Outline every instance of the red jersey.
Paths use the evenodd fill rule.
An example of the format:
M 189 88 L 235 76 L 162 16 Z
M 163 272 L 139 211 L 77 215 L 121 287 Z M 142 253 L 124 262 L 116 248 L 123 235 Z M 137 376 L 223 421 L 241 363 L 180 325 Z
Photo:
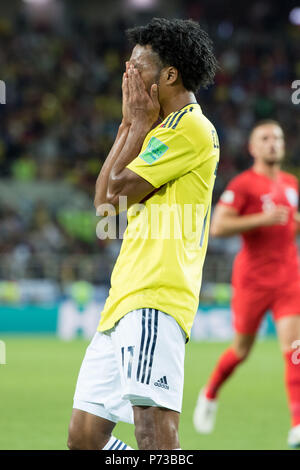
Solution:
M 275 288 L 293 282 L 300 278 L 300 272 L 296 239 L 297 226 L 294 216 L 298 209 L 298 182 L 294 176 L 281 171 L 275 181 L 266 176 L 255 172 L 253 169 L 248 169 L 236 177 L 230 182 L 220 199 L 219 203 L 235 208 L 240 216 L 267 211 L 274 205 L 283 205 L 289 207 L 289 215 L 288 222 L 284 225 L 276 225 L 265 227 L 260 227 L 241 234 L 243 242 L 241 250 L 237 256 L 234 263 L 232 283 L 236 287 L 258 287 Z

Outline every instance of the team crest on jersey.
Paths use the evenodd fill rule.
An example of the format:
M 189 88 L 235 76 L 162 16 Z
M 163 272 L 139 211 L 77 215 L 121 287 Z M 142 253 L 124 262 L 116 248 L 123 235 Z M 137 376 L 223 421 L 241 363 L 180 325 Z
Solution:
M 298 205 L 298 195 L 297 191 L 293 188 L 290 187 L 285 190 L 285 194 L 287 198 L 287 199 L 291 205 L 292 206 L 297 207 Z
M 151 137 L 151 138 L 145 150 L 139 155 L 146 163 L 151 164 L 158 160 L 168 149 L 168 146 L 155 137 Z
M 234 192 L 231 190 L 228 190 L 224 191 L 220 198 L 222 202 L 230 204 L 234 202 Z

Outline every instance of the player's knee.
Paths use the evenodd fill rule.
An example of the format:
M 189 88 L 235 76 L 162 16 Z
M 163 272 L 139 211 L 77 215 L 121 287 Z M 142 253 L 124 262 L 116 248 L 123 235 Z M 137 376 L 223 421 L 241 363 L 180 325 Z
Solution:
M 247 359 L 250 353 L 250 348 L 246 348 L 241 351 L 240 359 L 244 361 L 245 360 Z
M 82 441 L 81 436 L 77 436 L 73 433 L 70 430 L 69 433 L 67 442 L 67 446 L 69 450 L 83 450 L 84 446 L 83 443 L 83 439 Z
M 233 344 L 233 348 L 236 354 L 241 361 L 244 361 L 248 357 L 254 343 L 254 337 L 249 338 L 247 337 L 241 337 L 237 336 L 234 340 Z
M 239 345 L 235 347 L 235 351 L 239 359 L 242 361 L 246 360 L 249 355 L 249 354 L 251 350 L 251 346 L 247 345 Z
M 71 421 L 71 423 L 69 429 L 67 444 L 67 446 L 69 450 L 85 450 L 86 448 L 87 440 L 87 436 L 82 432 L 83 431 L 76 426 L 74 426 Z
M 89 433 L 83 433 L 79 428 L 74 428 L 70 426 L 68 438 L 67 442 L 67 446 L 69 450 L 101 450 L 104 446 L 108 438 L 102 440 L 102 439 L 95 441 L 95 437 Z
M 292 350 L 295 347 L 297 347 L 299 340 L 300 336 L 300 332 L 299 329 L 295 328 L 294 327 L 294 331 L 291 327 L 287 334 L 285 334 L 280 336 L 279 338 L 281 351 L 285 354 Z
M 285 341 L 281 341 L 280 344 L 281 353 L 286 354 L 290 352 L 292 348 L 292 344 L 297 340 L 295 339 L 290 339 L 292 340 Z

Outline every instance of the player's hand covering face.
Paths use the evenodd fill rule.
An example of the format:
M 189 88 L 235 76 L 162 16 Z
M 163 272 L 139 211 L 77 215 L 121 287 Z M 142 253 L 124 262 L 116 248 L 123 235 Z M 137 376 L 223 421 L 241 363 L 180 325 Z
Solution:
M 150 93 L 147 92 L 145 85 L 138 70 L 134 66 L 133 64 L 126 63 L 126 71 L 123 75 L 122 89 L 123 97 L 123 119 L 125 123 L 130 125 L 134 124 L 144 125 L 150 128 L 157 120 L 159 116 L 160 106 L 158 99 L 158 88 L 156 84 L 151 85 Z

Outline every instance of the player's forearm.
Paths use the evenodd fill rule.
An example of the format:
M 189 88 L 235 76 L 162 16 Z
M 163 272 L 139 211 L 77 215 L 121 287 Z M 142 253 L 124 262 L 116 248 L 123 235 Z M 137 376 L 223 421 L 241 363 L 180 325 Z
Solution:
M 110 202 L 123 193 L 122 190 L 126 182 L 123 173 L 129 163 L 131 163 L 139 154 L 146 136 L 151 129 L 150 125 L 142 123 L 133 123 L 130 127 L 125 143 L 118 157 L 114 162 L 109 176 L 107 192 L 107 198 Z
M 119 127 L 117 135 L 114 143 L 102 167 L 96 182 L 95 195 L 94 204 L 96 209 L 102 204 L 106 202 L 107 194 L 107 190 L 109 177 L 112 167 L 119 155 L 123 148 L 127 138 L 130 129 L 130 125 L 126 124 L 123 121 Z
M 263 226 L 263 221 L 264 213 L 256 213 L 258 214 L 253 214 L 241 216 L 231 216 L 221 217 L 214 220 L 213 217 L 210 232 L 211 236 L 216 237 L 226 237 L 235 235 L 255 229 L 259 227 Z

